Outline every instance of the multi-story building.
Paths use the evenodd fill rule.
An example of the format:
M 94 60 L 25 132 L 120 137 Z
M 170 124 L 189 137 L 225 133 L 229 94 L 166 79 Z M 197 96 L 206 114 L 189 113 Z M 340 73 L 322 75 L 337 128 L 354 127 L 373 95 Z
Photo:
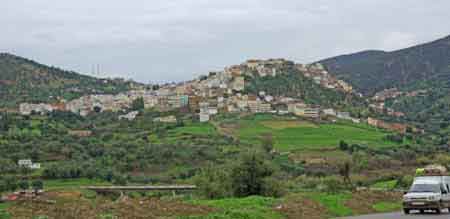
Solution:
M 236 91 L 240 91 L 244 90 L 245 86 L 245 81 L 244 77 L 235 77 L 232 82 L 232 86 L 231 84 L 232 89 Z

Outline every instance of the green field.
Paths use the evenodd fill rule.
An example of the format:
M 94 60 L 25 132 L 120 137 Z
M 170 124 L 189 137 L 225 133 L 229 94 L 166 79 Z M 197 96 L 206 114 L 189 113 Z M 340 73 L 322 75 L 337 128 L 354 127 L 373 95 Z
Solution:
M 288 151 L 309 149 L 330 148 L 334 148 L 338 146 L 340 140 L 343 140 L 351 144 L 356 143 L 376 147 L 394 146 L 398 144 L 384 139 L 384 137 L 390 133 L 376 129 L 364 124 L 355 124 L 346 122 L 342 122 L 322 124 L 317 124 L 307 121 L 302 121 L 284 118 L 276 118 L 266 115 L 256 115 L 239 120 L 238 130 L 235 130 L 235 134 L 242 141 L 249 143 L 256 144 L 260 143 L 261 136 L 268 133 L 272 134 L 274 141 L 275 148 L 281 151 Z
M 0 219 L 7 219 L 11 218 L 10 214 L 5 210 L 11 205 L 8 203 L 0 203 Z
M 196 139 L 203 138 L 207 138 L 220 135 L 212 124 L 208 123 L 190 122 L 185 122 L 184 126 L 175 128 L 168 131 L 166 136 L 163 138 L 159 138 L 156 134 L 152 134 L 149 136 L 150 140 L 154 143 L 170 143 L 174 144 L 181 141 L 189 141 L 193 137 L 198 138 Z

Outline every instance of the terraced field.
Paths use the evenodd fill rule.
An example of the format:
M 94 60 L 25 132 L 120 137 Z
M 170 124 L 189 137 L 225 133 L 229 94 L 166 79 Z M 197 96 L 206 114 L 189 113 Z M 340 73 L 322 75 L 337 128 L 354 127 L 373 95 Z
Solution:
M 316 124 L 311 122 L 288 118 L 279 118 L 266 115 L 257 115 L 244 118 L 238 121 L 233 132 L 235 136 L 244 142 L 255 144 L 260 143 L 262 135 L 270 134 L 273 136 L 275 148 L 281 151 L 288 151 L 313 149 L 334 148 L 343 140 L 351 144 L 355 143 L 367 145 L 373 147 L 384 147 L 397 146 L 397 143 L 386 140 L 385 136 L 391 133 L 377 129 L 364 124 L 356 124 L 340 121 L 336 123 L 326 123 Z

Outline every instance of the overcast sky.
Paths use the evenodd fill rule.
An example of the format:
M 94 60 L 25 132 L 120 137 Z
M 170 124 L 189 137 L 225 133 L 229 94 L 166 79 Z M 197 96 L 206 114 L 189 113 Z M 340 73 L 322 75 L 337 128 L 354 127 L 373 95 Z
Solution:
M 368 49 L 393 50 L 436 39 L 450 34 L 450 0 L 229 0 L 131 0 L 127 1 L 111 0 L 2 0 L 0 4 L 0 52 L 9 52 L 32 59 L 45 64 L 56 66 L 86 74 L 91 74 L 93 66 L 100 65 L 102 77 L 109 76 L 121 76 L 143 82 L 182 81 L 212 70 L 219 70 L 228 65 L 238 64 L 249 58 L 286 58 L 302 63 L 307 63 L 337 55 Z

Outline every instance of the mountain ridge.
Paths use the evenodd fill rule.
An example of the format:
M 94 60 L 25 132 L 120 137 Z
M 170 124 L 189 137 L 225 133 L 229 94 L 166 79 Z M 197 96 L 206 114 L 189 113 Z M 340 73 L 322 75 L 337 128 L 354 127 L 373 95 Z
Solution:
M 136 82 L 126 81 L 122 79 L 101 79 L 71 71 L 64 70 L 58 67 L 48 66 L 29 59 L 8 53 L 0 53 L 0 107 L 13 107 L 22 102 L 32 102 L 55 101 L 59 98 L 70 99 L 76 98 L 83 95 L 91 93 L 117 93 L 128 89 L 137 84 Z
M 450 35 L 443 38 L 426 43 L 398 50 L 388 52 L 379 50 L 368 50 L 324 59 L 317 62 L 324 65 L 330 72 L 340 78 L 348 80 L 354 86 L 359 90 L 366 94 L 372 94 L 378 91 L 388 88 L 404 86 L 408 86 L 419 80 L 429 80 L 434 78 L 438 75 L 450 75 Z

